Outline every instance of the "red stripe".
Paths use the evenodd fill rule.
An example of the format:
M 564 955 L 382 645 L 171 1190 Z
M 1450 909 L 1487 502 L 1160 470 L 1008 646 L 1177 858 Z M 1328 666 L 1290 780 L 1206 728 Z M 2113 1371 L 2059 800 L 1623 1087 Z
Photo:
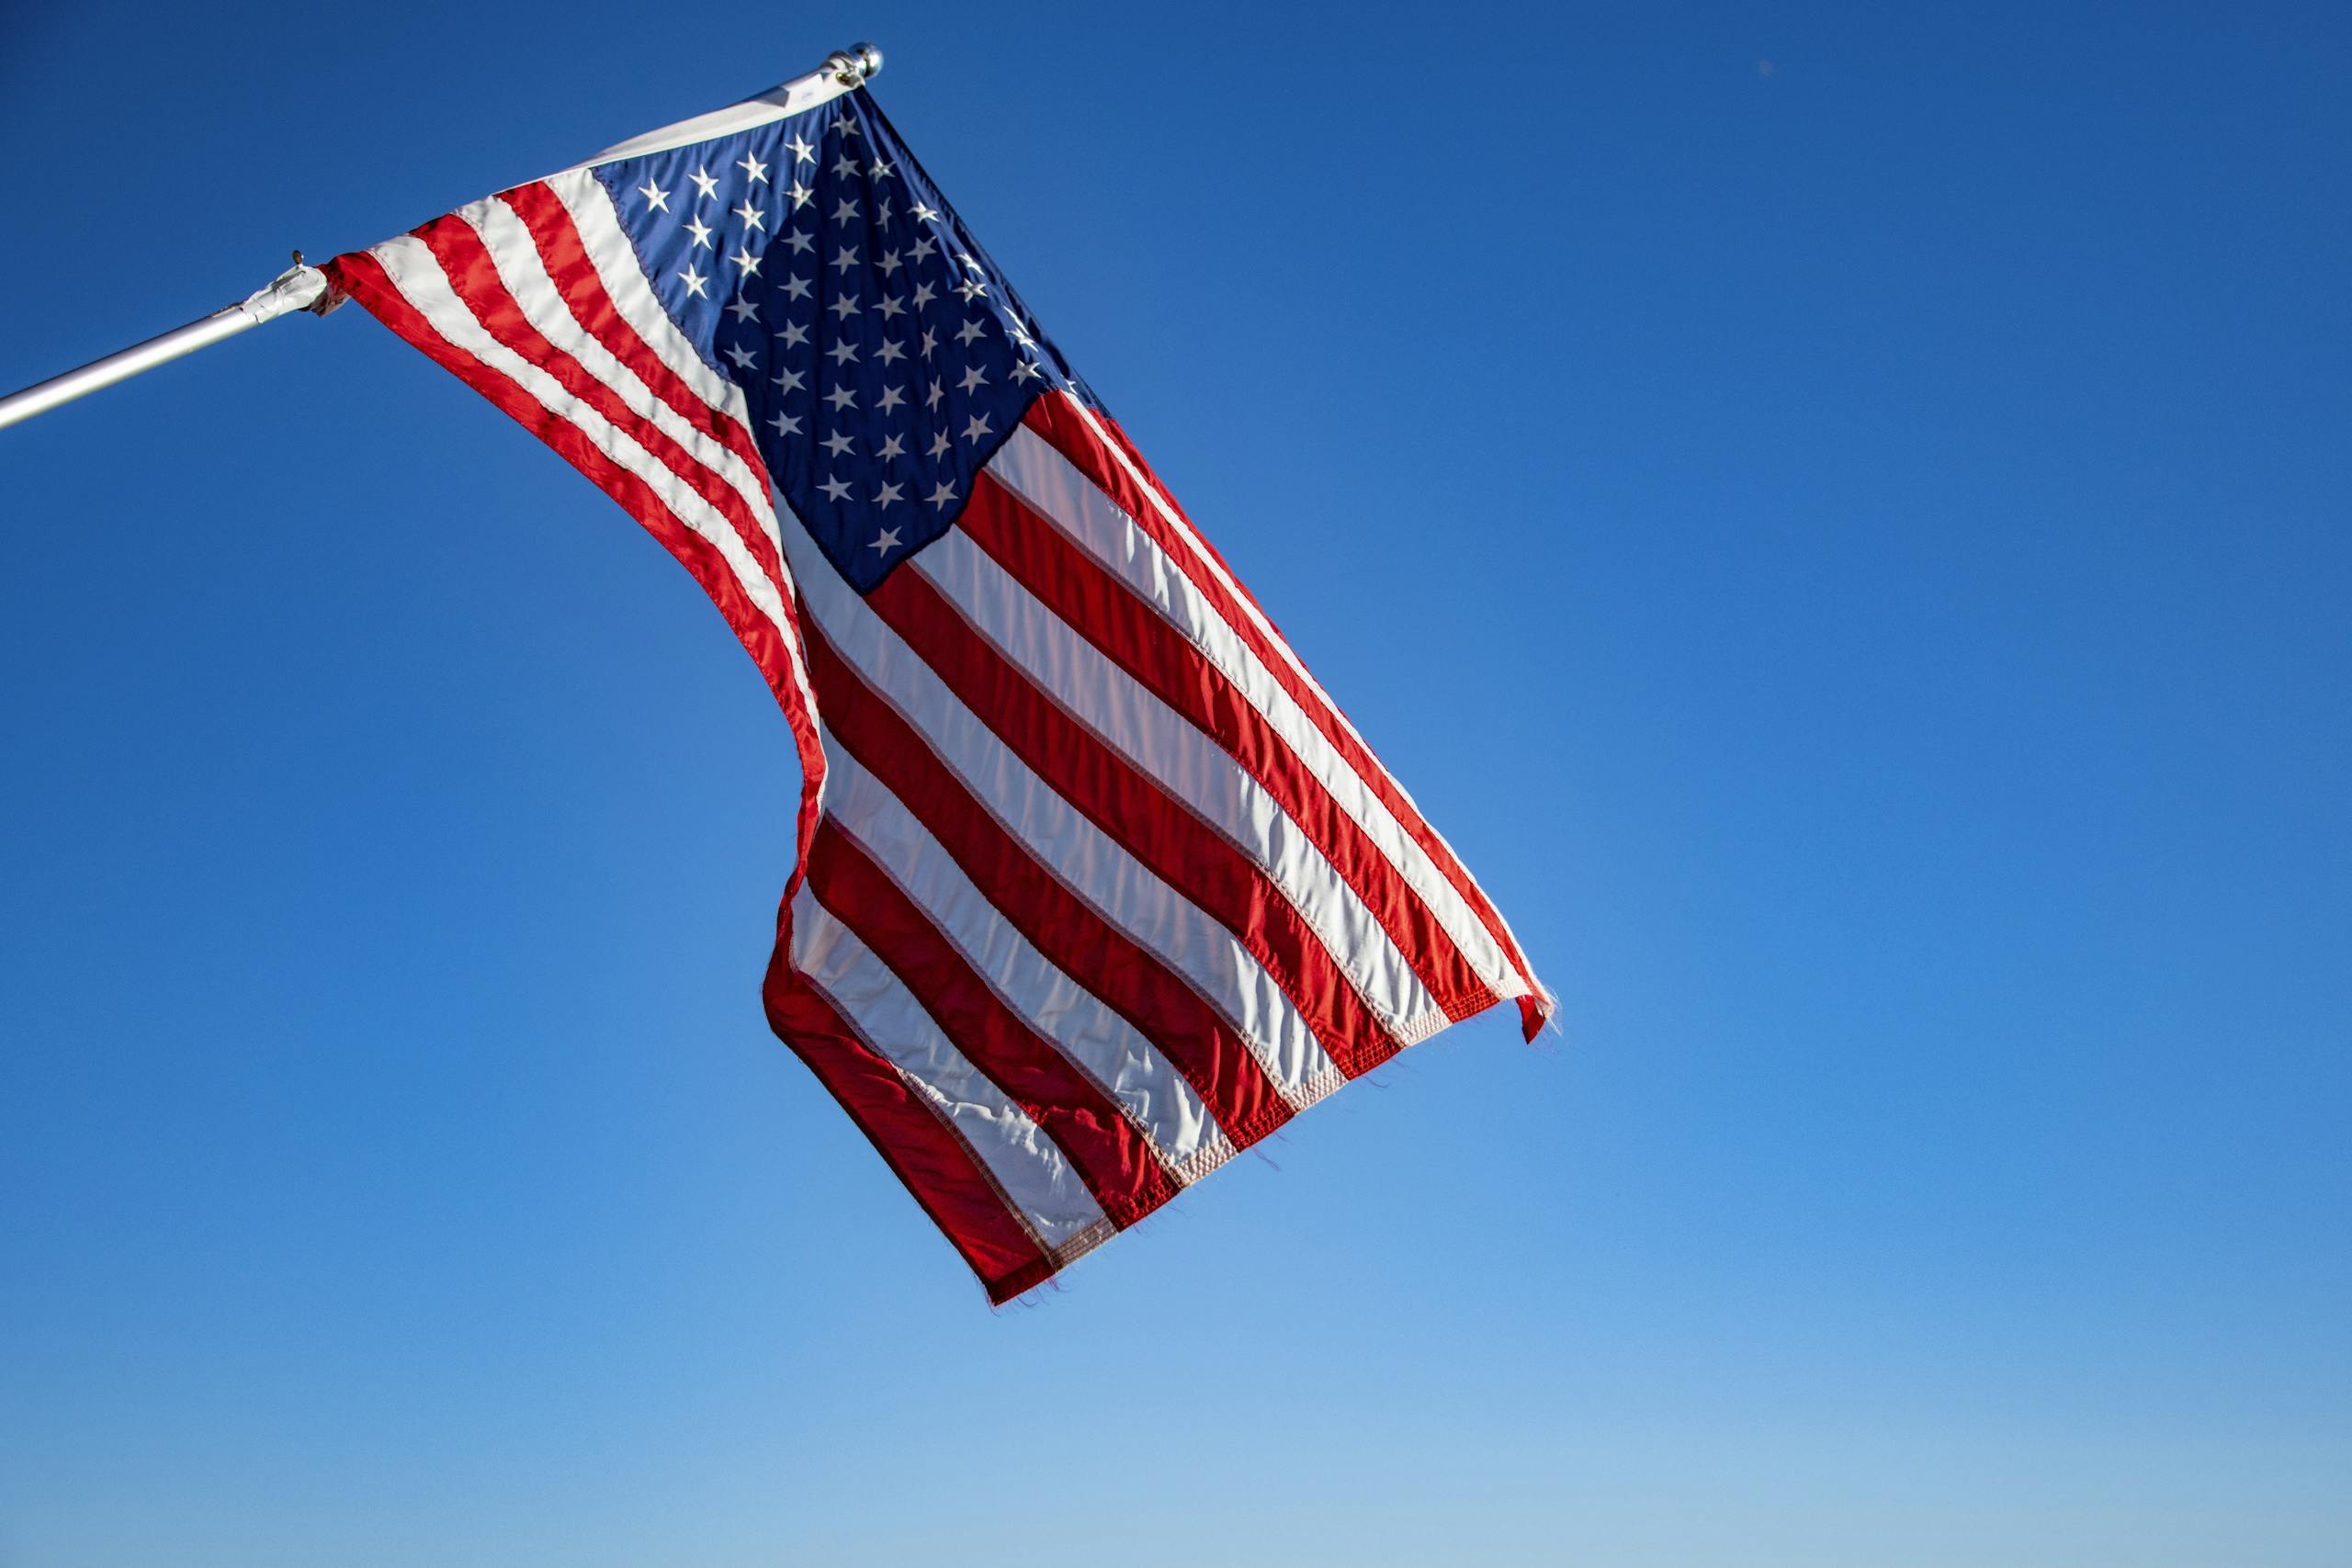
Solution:
M 376 257 L 364 252 L 337 257 L 324 267 L 334 287 L 362 305 L 394 332 L 463 380 L 548 445 L 610 496 L 665 547 L 707 591 L 755 661 L 797 732 L 808 724 L 781 633 L 750 598 L 720 552 L 680 521 L 646 482 L 605 455 L 581 428 L 546 407 L 511 378 L 446 339 L 400 292 Z M 819 756 L 812 727 L 802 757 Z
M 512 379 L 449 342 L 402 296 L 377 259 L 365 252 L 336 257 L 323 268 L 334 287 L 528 429 L 614 499 L 671 553 L 706 591 L 755 662 L 787 718 L 800 761 L 802 780 L 797 825 L 798 853 L 785 891 L 779 916 L 779 954 L 788 941 L 788 911 L 817 823 L 817 805 L 826 767 L 813 714 L 808 710 L 781 632 L 752 601 L 719 550 L 679 520 L 644 481 L 600 451 L 581 429 L 546 408 Z
M 831 818 L 820 823 L 809 859 L 808 876 L 813 892 L 899 978 L 971 1063 L 1030 1116 L 1064 1152 L 1112 1222 L 1123 1229 L 1175 1195 L 1178 1186 L 1154 1156 L 1148 1139 L 1108 1096 L 1054 1046 L 1033 1032 L 876 861 Z
M 1200 1094 L 1212 1115 L 1237 1148 L 1251 1144 L 1288 1120 L 1290 1109 L 1231 1025 L 1180 976 L 1108 922 L 1042 865 L 970 792 L 911 727 L 831 647 L 817 626 L 806 627 L 811 673 L 834 739 L 913 812 L 981 892 L 1047 960 L 1075 978 L 1151 1042 Z
M 376 258 L 360 252 L 334 259 L 325 269 L 334 286 L 539 437 L 594 481 L 660 540 L 704 587 L 757 662 L 803 743 L 802 853 L 779 913 L 779 932 L 763 991 L 772 1027 L 820 1079 L 981 1280 L 993 1302 L 1006 1301 L 1054 1273 L 1056 1269 L 964 1140 L 790 968 L 788 913 L 814 830 L 813 800 L 824 766 L 778 633 L 750 601 L 719 552 L 677 519 L 643 481 L 607 457 L 576 426 L 549 412 L 511 379 L 449 342 L 399 291 Z
M 547 181 L 533 181 L 499 196 L 524 223 L 549 275 L 579 323 L 691 428 L 713 436 L 764 483 L 769 473 L 750 431 L 729 412 L 711 403 L 674 372 L 620 311 L 595 269 L 573 218 Z M 798 685 L 778 693 L 793 729 L 802 776 L 796 864 L 785 888 L 778 923 L 787 929 L 790 900 L 798 885 L 814 829 L 824 762 L 813 715 L 806 712 Z M 740 496 L 721 509 L 763 570 L 778 584 L 803 660 L 807 654 L 797 592 L 763 528 L 733 508 Z
M 632 411 L 618 393 L 534 327 L 504 282 L 481 234 L 459 215 L 453 214 L 413 231 L 440 263 L 454 291 L 493 338 L 527 362 L 537 366 L 681 479 L 728 522 L 750 555 L 782 596 L 789 597 L 788 580 L 774 543 L 741 493 L 707 462 L 682 446 L 653 421 Z M 576 312 L 611 309 L 609 299 L 591 275 L 585 284 L 566 283 L 564 302 Z M 755 457 L 749 468 L 758 483 L 766 484 L 766 469 Z M 594 290 L 593 299 L 572 292 L 574 288 Z
M 1135 468 L 1124 466 L 1066 397 L 1049 394 L 1034 401 L 1023 421 L 1143 528 L 1260 660 L 1460 894 L 1529 986 L 1531 994 L 1519 999 L 1524 1032 L 1532 1041 L 1546 1013 L 1529 965 L 1491 903 L 1324 694 L 1293 665 L 1286 643 L 1277 647 L 1278 633 L 1269 637 L 1200 556 L 1205 553 L 1238 588 L 1239 579 L 1195 530 L 1196 546 L 1179 536 L 1153 502 L 1155 497 L 1179 516 L 1184 515 L 1164 486 L 1150 477 L 1148 495 L 1134 476 L 1152 473 L 1114 421 L 1098 412 L 1091 415 Z
M 690 425 L 710 434 L 729 448 L 756 473 L 767 472 L 752 433 L 729 412 L 698 393 L 664 362 L 620 311 L 602 284 L 569 210 L 546 181 L 536 181 L 501 195 L 530 232 L 546 266 L 582 326 Z
M 1237 850 L 1058 705 L 967 622 L 947 598 L 917 570 L 892 572 L 865 600 L 982 723 L 1076 807 L 1170 886 L 1227 927 L 1288 994 L 1335 1064 L 1350 1077 L 1370 1069 L 1399 1049 L 1329 953 L 1276 885 Z
M 1005 570 L 1102 654 L 1211 739 L 1267 790 L 1361 898 L 1450 1018 L 1459 1020 L 1484 1010 L 1498 999 L 1435 917 L 1359 823 L 1345 811 L 1262 715 L 1199 648 L 1084 549 L 988 473 L 980 474 L 957 525 Z
M 983 1282 L 991 1302 L 1001 1303 L 1050 1276 L 1055 1268 L 969 1145 L 925 1098 L 912 1091 L 896 1068 L 870 1048 L 831 1004 L 791 969 L 785 943 L 779 942 L 763 992 L 771 1025 L 851 1116 L 870 1143 Z

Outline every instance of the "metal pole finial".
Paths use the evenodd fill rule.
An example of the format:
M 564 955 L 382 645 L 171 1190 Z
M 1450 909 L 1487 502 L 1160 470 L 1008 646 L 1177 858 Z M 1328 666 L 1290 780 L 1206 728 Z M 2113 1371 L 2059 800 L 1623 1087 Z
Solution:
M 826 61 L 823 69 L 831 73 L 843 87 L 856 88 L 879 73 L 885 59 L 879 48 L 869 42 L 859 42 L 843 51 L 837 51 Z

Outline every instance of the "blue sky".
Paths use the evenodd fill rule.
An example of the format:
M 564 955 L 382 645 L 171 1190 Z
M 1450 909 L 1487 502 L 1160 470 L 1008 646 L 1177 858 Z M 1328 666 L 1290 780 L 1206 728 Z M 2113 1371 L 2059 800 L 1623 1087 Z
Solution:
M 685 19 L 592 1 L 558 9 L 17 6 L 0 47 L 0 126 L 11 156 L 0 381 L 23 384 L 243 295 L 300 247 L 324 257 L 802 70 L 857 37 L 887 50 L 877 96 L 1044 321 L 1493 893 L 1563 1002 L 1563 1036 L 1527 1049 L 1496 1013 L 1408 1053 L 1019 1306 L 991 1314 L 955 1256 L 763 1021 L 755 990 L 791 849 L 791 747 L 755 671 L 686 576 L 561 462 L 358 311 L 278 324 L 2 435 L 0 908 L 0 1565 L 982 1563 L 2338 1564 L 2352 1536 L 2352 570 L 2349 22 L 2336 7 L 1369 6 L 1340 25 L 1302 7 L 698 7 Z

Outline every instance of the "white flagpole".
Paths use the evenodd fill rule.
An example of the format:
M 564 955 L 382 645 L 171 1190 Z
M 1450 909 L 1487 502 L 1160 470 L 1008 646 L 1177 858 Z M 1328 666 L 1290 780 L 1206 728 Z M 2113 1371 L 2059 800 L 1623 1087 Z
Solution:
M 0 428 L 4 428 L 299 310 L 331 310 L 341 299 L 331 295 L 325 275 L 303 263 L 296 252 L 296 265 L 243 300 L 170 332 L 0 399 Z M 641 137 L 599 154 L 593 164 L 686 142 L 804 110 L 857 86 L 881 70 L 882 55 L 872 44 L 861 43 L 833 53 L 818 70 L 746 103 Z
M 316 268 L 301 264 L 297 253 L 297 265 L 243 300 L 201 319 L 85 366 L 0 399 L 0 427 L 10 425 L 254 327 L 286 313 L 313 306 L 328 293 L 327 277 Z

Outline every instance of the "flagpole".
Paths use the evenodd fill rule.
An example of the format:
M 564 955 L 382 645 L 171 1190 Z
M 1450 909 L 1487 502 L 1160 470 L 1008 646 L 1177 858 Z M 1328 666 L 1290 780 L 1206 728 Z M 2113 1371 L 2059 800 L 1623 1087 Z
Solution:
M 246 299 L 201 319 L 0 399 L 0 429 L 14 424 L 300 309 L 322 314 L 339 303 L 320 269 L 305 265 L 296 251 L 294 266 Z M 748 111 L 762 119 L 812 106 L 861 85 L 882 69 L 882 51 L 863 41 L 831 55 L 818 70 L 734 108 L 702 118 L 715 122 Z M 646 149 L 639 144 L 655 142 L 668 132 L 658 132 L 598 155 L 593 164 Z M 695 130 L 697 140 L 704 124 L 699 119 L 667 129 L 671 131 Z
M 295 265 L 246 299 L 197 321 L 0 399 L 0 429 L 11 425 L 298 310 L 313 308 L 328 292 L 327 278 L 319 269 L 302 264 L 297 252 Z

